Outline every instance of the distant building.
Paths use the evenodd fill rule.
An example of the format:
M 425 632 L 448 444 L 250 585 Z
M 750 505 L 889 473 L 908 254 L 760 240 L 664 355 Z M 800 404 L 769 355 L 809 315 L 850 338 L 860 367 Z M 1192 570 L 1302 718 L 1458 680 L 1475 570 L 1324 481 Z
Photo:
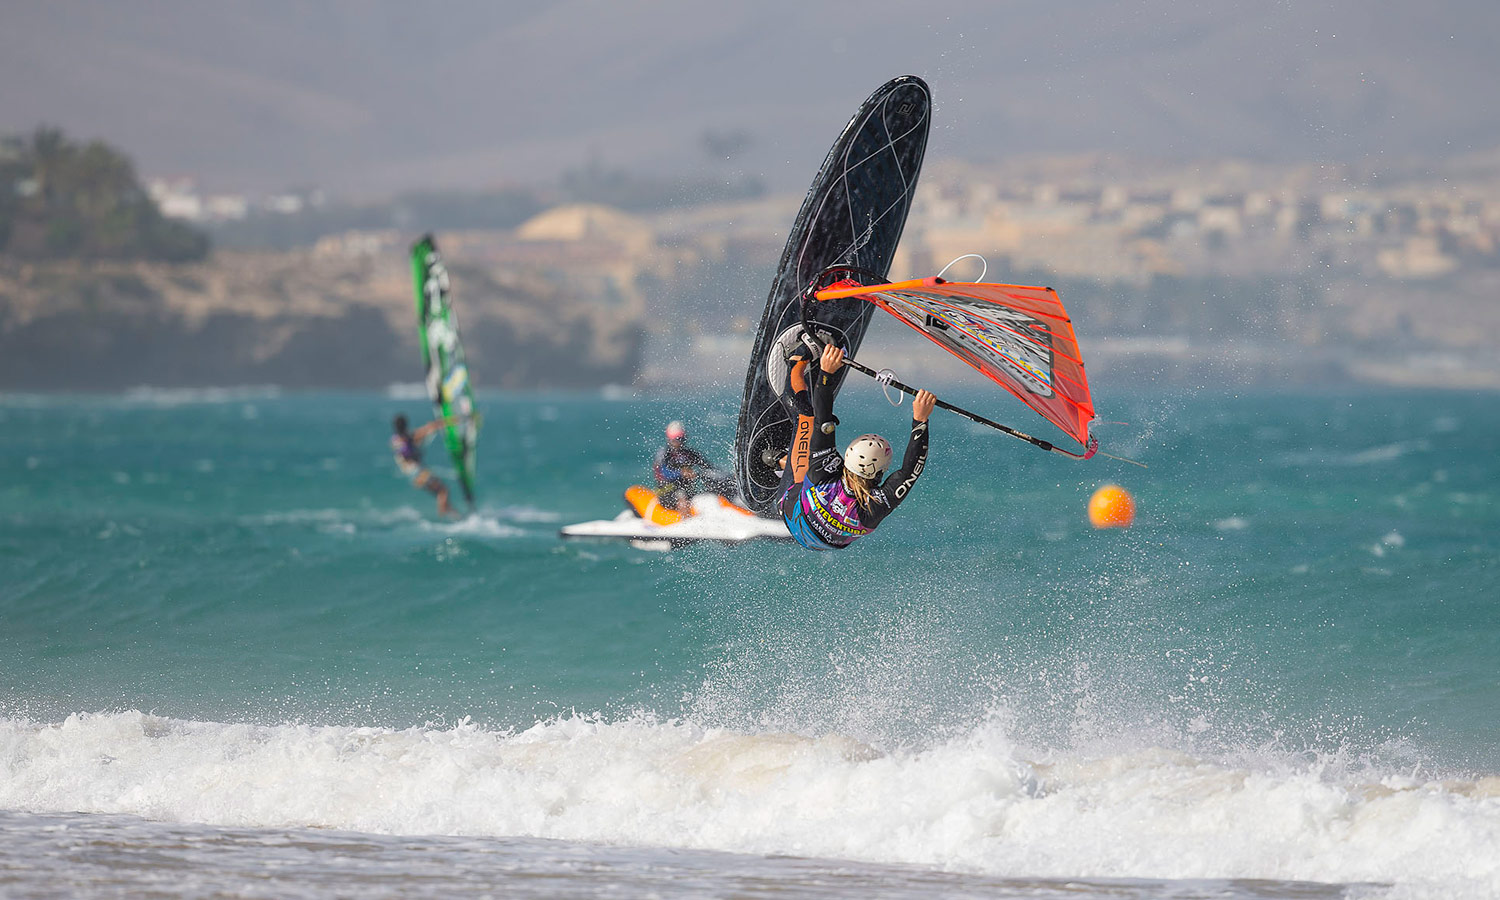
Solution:
M 198 195 L 194 181 L 188 177 L 179 176 L 168 178 L 153 178 L 148 180 L 147 185 L 148 193 L 164 216 L 198 222 L 203 219 L 204 215 L 202 198 Z
M 251 204 L 245 196 L 236 194 L 203 195 L 199 192 L 193 178 L 185 176 L 151 178 L 147 182 L 148 193 L 164 216 L 191 221 L 197 223 L 244 219 L 248 214 Z
M 314 244 L 313 256 L 327 258 L 381 258 L 400 255 L 408 238 L 393 230 L 374 230 L 370 231 L 351 231 L 322 237 Z

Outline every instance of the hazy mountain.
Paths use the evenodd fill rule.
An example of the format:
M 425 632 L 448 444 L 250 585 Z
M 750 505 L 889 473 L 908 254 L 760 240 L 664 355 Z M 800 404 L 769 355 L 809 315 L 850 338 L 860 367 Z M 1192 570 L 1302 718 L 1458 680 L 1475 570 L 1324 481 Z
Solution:
M 889 76 L 912 71 L 931 82 L 938 107 L 932 154 L 973 158 L 1078 150 L 1183 158 L 1229 155 L 1286 159 L 1445 157 L 1500 146 L 1500 113 L 1489 92 L 1500 79 L 1500 5 L 1487 0 L 1373 3 L 1344 0 L 1242 2 L 978 0 L 708 3 L 687 0 L 409 3 L 392 0 L 225 0 L 134 0 L 128 3 L 4 0 L 0 19 L 0 132 L 26 131 L 44 122 L 123 145 L 146 172 L 196 174 L 210 187 L 271 189 L 302 183 L 373 194 L 420 186 L 474 186 L 547 178 L 592 160 L 656 172 L 750 172 L 779 188 L 800 187 L 858 100 Z M 708 144 L 744 151 L 731 161 L 711 159 Z

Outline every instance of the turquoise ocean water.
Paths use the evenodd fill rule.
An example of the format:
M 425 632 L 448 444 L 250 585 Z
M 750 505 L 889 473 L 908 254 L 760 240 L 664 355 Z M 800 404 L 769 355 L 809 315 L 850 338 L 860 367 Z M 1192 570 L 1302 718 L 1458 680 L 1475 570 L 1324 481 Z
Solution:
M 152 889 L 176 895 L 312 896 L 501 896 L 1500 896 L 1500 406 L 1491 395 L 1393 393 L 1101 395 L 1105 449 L 1150 463 L 1070 462 L 936 413 L 932 460 L 910 500 L 879 532 L 844 553 L 812 554 L 788 545 L 702 546 L 665 554 L 556 538 L 561 524 L 615 516 L 624 487 L 644 479 L 663 423 L 688 420 L 694 444 L 727 463 L 736 397 L 613 399 L 580 395 L 485 395 L 477 512 L 449 523 L 396 474 L 385 447 L 392 414 L 422 415 L 425 402 L 380 394 L 291 394 L 249 390 L 0 398 L 0 831 L 0 894 L 106 896 Z M 1090 492 L 1113 480 L 1136 495 L 1140 521 L 1129 531 L 1094 532 L 1084 514 Z M 841 431 L 902 433 L 906 416 L 853 385 L 840 402 Z

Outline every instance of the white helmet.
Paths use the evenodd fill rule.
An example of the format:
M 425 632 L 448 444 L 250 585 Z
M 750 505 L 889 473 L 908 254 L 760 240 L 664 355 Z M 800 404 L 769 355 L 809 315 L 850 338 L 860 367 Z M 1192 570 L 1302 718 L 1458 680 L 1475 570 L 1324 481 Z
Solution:
M 866 434 L 857 438 L 849 444 L 844 456 L 844 464 L 846 469 L 866 479 L 873 480 L 879 477 L 890 465 L 893 455 L 891 444 L 884 438 L 877 434 Z

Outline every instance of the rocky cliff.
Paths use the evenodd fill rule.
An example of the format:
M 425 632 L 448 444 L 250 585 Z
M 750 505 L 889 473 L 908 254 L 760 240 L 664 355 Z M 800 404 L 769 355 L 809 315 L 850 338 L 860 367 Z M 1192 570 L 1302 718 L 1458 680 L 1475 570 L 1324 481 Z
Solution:
M 200 264 L 71 261 L 23 263 L 0 258 L 0 390 L 115 389 L 139 385 L 182 386 L 273 384 L 288 387 L 375 387 L 421 380 L 410 271 L 403 253 L 333 254 L 304 251 L 280 254 L 219 253 Z M 639 311 L 580 299 L 549 281 L 505 267 L 450 258 L 449 267 L 469 361 L 480 387 L 581 387 L 632 382 L 638 370 L 642 337 Z

